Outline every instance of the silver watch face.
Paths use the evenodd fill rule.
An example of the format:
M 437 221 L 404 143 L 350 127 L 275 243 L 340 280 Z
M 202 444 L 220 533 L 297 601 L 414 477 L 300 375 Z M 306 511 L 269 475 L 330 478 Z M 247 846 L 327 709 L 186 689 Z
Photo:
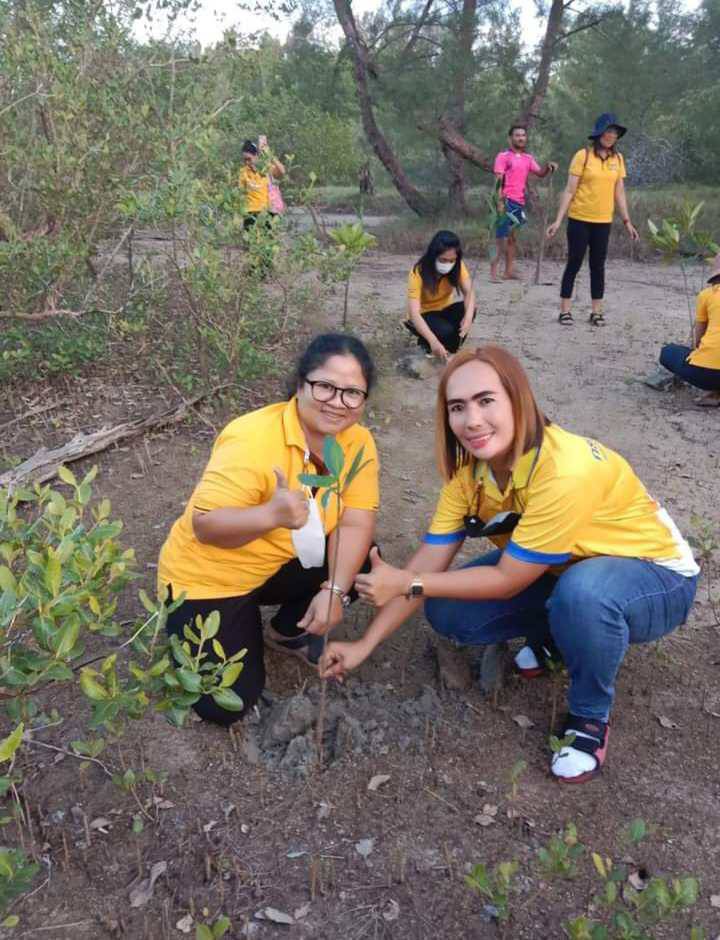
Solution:
M 411 596 L 418 597 L 423 595 L 423 587 L 422 583 L 414 583 L 411 585 L 410 592 Z

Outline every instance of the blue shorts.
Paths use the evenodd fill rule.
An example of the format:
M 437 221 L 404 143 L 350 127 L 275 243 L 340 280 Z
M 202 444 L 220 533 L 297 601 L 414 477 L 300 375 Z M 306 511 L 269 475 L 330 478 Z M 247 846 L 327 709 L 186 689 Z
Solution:
M 510 199 L 505 198 L 505 213 L 500 219 L 496 227 L 496 238 L 501 239 L 509 237 L 511 230 L 526 224 L 527 218 L 524 210 L 524 206 Z

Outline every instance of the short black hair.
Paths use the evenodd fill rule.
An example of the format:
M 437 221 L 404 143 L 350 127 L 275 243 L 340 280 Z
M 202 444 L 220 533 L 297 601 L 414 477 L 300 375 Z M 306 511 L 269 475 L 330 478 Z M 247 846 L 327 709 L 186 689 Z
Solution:
M 359 339 L 351 334 L 339 333 L 325 333 L 317 336 L 313 339 L 299 358 L 288 389 L 289 396 L 295 394 L 311 372 L 321 366 L 331 357 L 337 355 L 349 355 L 354 357 L 360 366 L 369 393 L 374 385 L 376 374 L 375 364 L 365 344 Z
M 528 129 L 527 125 L 523 123 L 515 123 L 510 126 L 508 133 L 508 136 L 512 136 L 515 130 L 522 130 L 527 133 Z
M 251 139 L 246 139 L 242 146 L 242 153 L 248 153 L 254 155 L 258 155 L 258 149 L 255 143 Z

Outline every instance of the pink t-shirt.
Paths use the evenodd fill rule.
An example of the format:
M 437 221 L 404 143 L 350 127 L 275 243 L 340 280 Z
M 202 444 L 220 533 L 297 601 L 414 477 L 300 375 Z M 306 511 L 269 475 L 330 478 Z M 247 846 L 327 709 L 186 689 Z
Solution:
M 542 172 L 541 168 L 533 156 L 528 153 L 518 153 L 509 149 L 499 153 L 495 158 L 493 170 L 497 174 L 504 174 L 504 184 L 502 190 L 503 196 L 521 205 L 525 205 L 525 188 L 528 175 L 532 172 L 538 174 Z

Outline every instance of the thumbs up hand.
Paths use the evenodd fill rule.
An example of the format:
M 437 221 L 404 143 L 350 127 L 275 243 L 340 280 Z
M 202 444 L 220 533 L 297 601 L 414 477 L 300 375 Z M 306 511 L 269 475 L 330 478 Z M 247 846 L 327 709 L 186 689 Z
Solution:
M 288 481 L 282 470 L 275 466 L 274 471 L 277 483 L 275 492 L 268 505 L 275 528 L 299 529 L 307 522 L 309 510 L 307 498 L 303 492 L 298 490 L 290 490 Z
M 413 573 L 392 566 L 384 562 L 380 557 L 377 547 L 373 547 L 370 552 L 371 572 L 364 574 L 358 574 L 355 583 L 355 587 L 359 595 L 365 600 L 380 608 L 394 598 L 406 594 L 409 589 L 413 579 Z

